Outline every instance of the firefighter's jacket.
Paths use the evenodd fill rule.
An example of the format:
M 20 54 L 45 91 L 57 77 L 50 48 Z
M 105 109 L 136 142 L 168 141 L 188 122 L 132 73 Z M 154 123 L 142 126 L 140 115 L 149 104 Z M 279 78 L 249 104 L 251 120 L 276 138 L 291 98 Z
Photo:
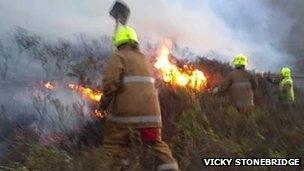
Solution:
M 239 108 L 248 107 L 254 106 L 254 97 L 253 92 L 255 88 L 256 90 L 257 84 L 257 83 L 253 76 L 250 73 L 243 69 L 236 69 L 229 73 L 228 75 L 224 80 L 219 87 L 219 91 L 222 92 L 228 92 L 230 97 L 231 102 L 237 107 Z
M 157 91 L 154 85 L 154 79 L 152 76 L 152 65 L 144 54 L 140 52 L 138 46 L 126 44 L 121 47 L 112 54 L 105 69 L 102 80 L 102 90 L 104 95 L 101 103 L 106 103 L 110 98 L 111 102 L 110 108 L 111 113 L 107 116 L 107 120 L 123 125 L 129 125 L 137 127 L 161 127 L 161 115 Z
M 293 103 L 295 100 L 294 94 L 293 81 L 291 77 L 288 77 L 284 78 L 280 81 L 279 86 L 280 91 L 280 95 L 279 97 L 282 102 L 287 103 Z

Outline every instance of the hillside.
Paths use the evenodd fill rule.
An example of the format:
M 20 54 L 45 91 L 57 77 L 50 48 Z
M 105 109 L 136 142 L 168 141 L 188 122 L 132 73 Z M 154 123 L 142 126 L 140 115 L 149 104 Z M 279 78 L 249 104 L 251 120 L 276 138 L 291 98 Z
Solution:
M 0 43 L 1 76 L 0 87 L 1 96 L 0 123 L 0 143 L 1 161 L 0 168 L 6 170 L 104 170 L 107 162 L 102 144 L 104 125 L 104 118 L 99 118 L 91 115 L 90 110 L 96 108 L 96 103 L 90 103 L 81 98 L 76 92 L 72 93 L 64 87 L 64 83 L 72 82 L 97 89 L 99 88 L 99 78 L 111 48 L 110 39 L 106 37 L 93 40 L 84 36 L 79 36 L 77 42 L 72 42 L 61 40 L 50 42 L 23 29 L 19 28 L 10 40 Z M 198 92 L 182 87 L 173 87 L 159 79 L 157 83 L 164 125 L 163 130 L 164 139 L 170 146 L 179 163 L 182 170 L 214 170 L 214 168 L 202 168 L 201 157 L 278 157 L 301 157 L 304 161 L 304 91 L 296 87 L 297 107 L 292 112 L 284 110 L 276 100 L 276 94 L 278 87 L 269 83 L 259 74 L 255 74 L 260 86 L 255 93 L 256 109 L 248 116 L 242 116 L 232 107 L 224 94 L 218 95 L 213 95 L 208 91 L 223 79 L 232 68 L 228 64 L 208 59 L 208 57 L 197 57 L 196 61 L 192 62 L 195 67 L 204 72 L 208 80 L 208 85 L 204 90 Z M 139 154 L 131 156 L 134 161 L 131 170 L 140 170 L 140 161 L 147 165 L 154 161 L 140 154 L 141 149 L 139 147 L 134 149 L 134 154 Z M 60 85 L 59 91 L 49 91 L 40 86 L 46 81 L 53 81 Z M 268 168 L 246 168 L 250 170 L 268 170 Z M 230 167 L 226 170 L 236 170 Z M 187 62 L 180 60 L 181 64 Z

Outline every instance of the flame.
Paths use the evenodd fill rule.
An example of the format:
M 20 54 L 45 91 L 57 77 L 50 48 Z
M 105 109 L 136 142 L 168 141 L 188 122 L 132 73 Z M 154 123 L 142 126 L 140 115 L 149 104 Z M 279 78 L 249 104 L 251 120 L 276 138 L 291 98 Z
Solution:
M 54 83 L 48 82 L 44 84 L 44 87 L 50 90 L 54 90 L 56 87 Z
M 71 89 L 76 91 L 81 94 L 87 99 L 95 103 L 100 101 L 100 100 L 102 96 L 102 92 L 98 90 L 95 90 L 90 88 L 84 87 L 80 85 L 74 84 L 70 83 L 72 84 L 68 84 L 68 87 Z M 42 86 L 50 90 L 52 90 L 56 89 L 56 87 L 54 83 L 48 82 Z M 93 112 L 96 117 L 103 118 L 105 115 L 105 113 L 98 111 L 100 110 L 95 109 L 94 112 Z M 33 95 L 36 97 L 41 98 L 41 95 L 34 93 Z
M 179 67 L 175 65 L 169 61 L 170 50 L 168 45 L 163 45 L 160 52 L 159 57 L 158 55 L 157 60 L 154 64 L 154 67 L 160 71 L 163 81 L 168 83 L 174 86 L 187 87 L 196 90 L 200 90 L 205 87 L 207 83 L 207 79 L 202 71 L 199 70 L 190 65 L 184 65 L 183 67 Z M 101 91 L 92 89 L 90 88 L 75 84 L 70 83 L 68 86 L 71 89 L 80 93 L 87 99 L 93 102 L 99 102 L 103 95 Z M 103 118 L 106 114 L 96 109 L 95 108 L 94 113 L 95 117 Z M 43 86 L 50 90 L 54 90 L 56 87 L 54 83 L 48 82 Z
M 99 102 L 102 96 L 102 95 L 101 91 L 97 90 L 89 89 L 91 88 L 84 87 L 80 85 L 72 84 L 68 84 L 68 87 L 71 89 L 76 91 L 80 93 L 86 98 L 94 102 Z M 95 109 L 93 113 L 94 113 L 95 116 L 99 118 L 103 118 L 105 115 L 106 114 L 102 112 L 96 109 Z
M 104 118 L 105 117 L 105 113 L 102 112 L 96 109 L 94 111 L 95 116 L 100 118 Z
M 203 72 L 197 69 L 193 69 L 193 67 L 188 65 L 185 65 L 181 68 L 178 67 L 170 62 L 169 59 L 170 49 L 169 51 L 168 45 L 162 45 L 161 50 L 156 62 L 155 61 L 154 67 L 158 69 L 161 73 L 161 74 L 163 81 L 175 86 L 188 87 L 195 90 L 200 90 L 206 86 L 207 80 Z
M 85 97 L 90 100 L 94 101 L 95 102 L 99 102 L 102 96 L 102 93 L 100 91 L 91 89 L 89 88 L 84 87 L 80 85 L 72 84 L 68 84 L 68 87 L 71 89 L 76 91 L 80 93 Z

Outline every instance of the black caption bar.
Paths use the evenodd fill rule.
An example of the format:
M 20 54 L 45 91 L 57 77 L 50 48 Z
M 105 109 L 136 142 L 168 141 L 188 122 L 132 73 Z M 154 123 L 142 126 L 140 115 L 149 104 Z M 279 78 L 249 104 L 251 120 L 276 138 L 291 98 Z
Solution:
M 202 162 L 204 166 L 301 166 L 301 159 L 299 158 L 202 158 Z

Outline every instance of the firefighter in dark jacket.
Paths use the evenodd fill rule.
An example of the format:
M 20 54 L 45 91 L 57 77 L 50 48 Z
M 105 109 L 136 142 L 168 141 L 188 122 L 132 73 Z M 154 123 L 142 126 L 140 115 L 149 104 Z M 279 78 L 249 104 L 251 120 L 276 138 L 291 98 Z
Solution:
M 162 139 L 161 132 L 162 120 L 157 91 L 154 85 L 154 79 L 152 76 L 152 66 L 146 56 L 139 50 L 136 32 L 130 26 L 120 26 L 116 32 L 113 42 L 117 49 L 111 56 L 103 74 L 102 85 L 102 90 L 104 95 L 101 101 L 100 110 L 108 110 L 112 112 L 106 118 L 106 125 L 103 145 L 107 152 L 107 154 L 112 160 L 111 170 L 123 170 L 129 166 L 128 155 L 130 144 L 130 139 L 137 134 L 144 146 L 151 149 L 157 160 L 156 170 L 162 171 L 169 170 L 178 170 L 178 166 L 176 161 L 173 157 L 171 151 L 166 143 Z
M 213 93 L 224 92 L 228 92 L 230 96 L 230 100 L 232 104 L 236 107 L 239 112 L 243 114 L 247 114 L 251 111 L 254 106 L 254 93 L 253 93 L 257 86 L 257 83 L 253 75 L 252 75 L 245 69 L 247 64 L 247 58 L 244 54 L 240 54 L 236 56 L 235 56 L 233 61 L 235 68 L 232 72 L 228 74 L 228 75 L 219 86 L 213 89 Z

